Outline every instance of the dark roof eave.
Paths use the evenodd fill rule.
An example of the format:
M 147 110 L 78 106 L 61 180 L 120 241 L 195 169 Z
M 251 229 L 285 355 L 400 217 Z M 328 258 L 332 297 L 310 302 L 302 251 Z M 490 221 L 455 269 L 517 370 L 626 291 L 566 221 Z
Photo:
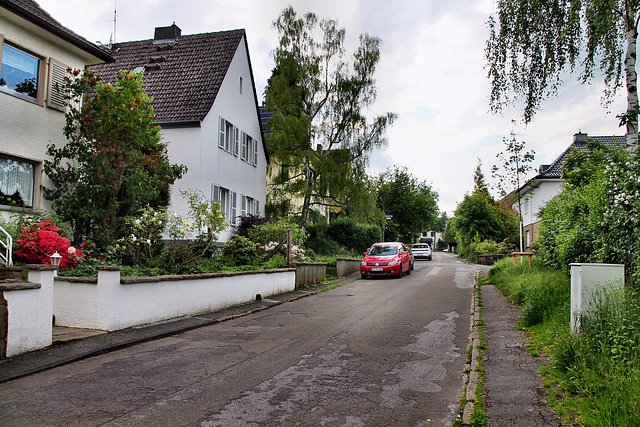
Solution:
M 193 127 L 201 127 L 201 120 L 187 120 L 183 121 L 158 122 L 154 123 L 164 129 L 182 128 Z
M 115 58 L 104 50 L 89 42 L 76 37 L 66 32 L 37 16 L 24 9 L 18 7 L 13 3 L 6 0 L 0 0 L 0 6 L 48 31 L 75 46 L 78 47 L 105 62 L 115 62 Z

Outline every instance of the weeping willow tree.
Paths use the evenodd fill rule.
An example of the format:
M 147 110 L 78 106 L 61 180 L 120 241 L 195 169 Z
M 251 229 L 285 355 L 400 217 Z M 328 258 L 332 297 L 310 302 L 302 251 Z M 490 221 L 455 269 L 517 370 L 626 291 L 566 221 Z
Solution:
M 627 96 L 627 111 L 618 115 L 620 126 L 626 126 L 629 145 L 638 145 L 638 104 L 636 58 L 639 14 L 639 0 L 497 0 L 497 19 L 492 15 L 487 22 L 491 33 L 485 47 L 488 75 L 492 87 L 490 105 L 493 112 L 500 111 L 503 106 L 517 100 L 524 103 L 523 120 L 528 123 L 540 108 L 541 102 L 550 96 L 556 95 L 564 72 L 579 73 L 580 81 L 585 84 L 593 80 L 596 72 L 600 72 L 605 84 L 603 99 L 605 105 L 610 102 L 619 89 L 626 84 Z

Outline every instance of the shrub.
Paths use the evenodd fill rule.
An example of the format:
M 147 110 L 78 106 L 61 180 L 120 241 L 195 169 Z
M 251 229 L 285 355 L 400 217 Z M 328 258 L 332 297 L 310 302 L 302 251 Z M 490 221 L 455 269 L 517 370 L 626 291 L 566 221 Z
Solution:
M 236 234 L 232 239 L 222 245 L 222 253 L 225 258 L 225 264 L 234 266 L 247 265 L 254 265 L 258 258 L 257 244 L 251 241 L 247 238 Z
M 32 223 L 27 220 L 27 225 L 23 226 L 21 235 L 16 246 L 15 257 L 17 261 L 21 262 L 37 264 L 51 264 L 50 256 L 57 252 L 62 257 L 60 263 L 60 270 L 65 270 L 74 267 L 77 263 L 84 255 L 82 250 L 77 249 L 70 245 L 69 239 L 64 237 L 59 234 L 60 228 L 47 221 L 42 221 L 38 223 Z
M 299 246 L 304 245 L 307 236 L 305 232 L 299 229 L 295 219 L 290 217 L 284 217 L 286 218 L 281 218 L 276 221 L 269 222 L 252 228 L 248 231 L 247 236 L 250 240 L 262 246 L 267 244 L 270 242 L 280 242 L 285 238 L 288 229 L 292 229 L 292 243 Z

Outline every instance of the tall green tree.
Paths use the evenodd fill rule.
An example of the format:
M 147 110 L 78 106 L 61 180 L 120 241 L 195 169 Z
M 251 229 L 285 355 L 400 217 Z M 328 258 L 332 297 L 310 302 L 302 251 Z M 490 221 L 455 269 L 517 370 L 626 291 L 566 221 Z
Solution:
M 565 72 L 574 72 L 581 67 L 580 79 L 583 83 L 591 81 L 598 71 L 602 74 L 606 87 L 603 100 L 608 101 L 626 81 L 627 99 L 627 111 L 620 115 L 621 126 L 625 125 L 630 144 L 637 145 L 638 131 L 638 104 L 636 58 L 636 48 L 640 15 L 638 0 L 497 0 L 497 22 L 492 14 L 488 22 L 490 33 L 486 46 L 486 55 L 488 74 L 492 88 L 490 102 L 492 110 L 499 111 L 504 105 L 513 101 L 511 94 L 524 102 L 524 121 L 529 122 L 540 108 L 541 102 L 548 97 L 556 94 Z
M 473 175 L 474 183 L 474 187 L 473 194 L 480 194 L 489 200 L 493 200 L 490 194 L 488 185 L 485 178 L 484 174 L 482 171 L 482 162 L 480 158 L 477 158 L 477 165 Z
M 439 210 L 437 205 L 438 195 L 426 182 L 419 180 L 408 172 L 407 167 L 388 169 L 377 177 L 378 199 L 380 208 L 392 218 L 385 220 L 385 240 L 394 239 L 398 236 L 403 242 L 411 243 L 425 230 L 430 230 L 436 227 Z
M 169 163 L 166 144 L 161 142 L 160 127 L 155 125 L 155 118 L 150 99 L 142 90 L 142 74 L 122 71 L 118 74 L 115 84 L 102 84 L 99 77 L 90 71 L 81 72 L 77 70 L 67 76 L 63 91 L 68 101 L 64 133 L 68 140 L 68 144 L 58 147 L 53 144 L 48 146 L 47 153 L 50 158 L 45 161 L 44 170 L 54 187 L 44 189 L 44 196 L 53 202 L 53 208 L 58 215 L 72 226 L 75 241 L 92 233 L 95 239 L 104 239 L 107 244 L 123 237 L 129 217 L 137 215 L 147 206 L 158 209 L 169 205 L 169 186 L 185 172 L 186 167 Z
M 395 114 L 389 113 L 378 116 L 369 122 L 363 112 L 376 98 L 375 70 L 380 58 L 380 39 L 364 34 L 360 36 L 360 43 L 353 55 L 351 64 L 344 59 L 345 30 L 332 19 L 319 20 L 314 13 L 307 13 L 300 18 L 290 5 L 273 24 L 279 34 L 279 44 L 274 53 L 275 67 L 265 92 L 265 106 L 274 113 L 267 124 L 268 137 L 267 142 L 272 165 L 273 185 L 270 189 L 271 203 L 276 205 L 293 198 L 302 200 L 300 225 L 304 227 L 314 206 L 345 207 L 349 205 L 349 195 L 361 190 L 359 185 L 372 150 L 386 146 L 385 131 L 397 119 Z

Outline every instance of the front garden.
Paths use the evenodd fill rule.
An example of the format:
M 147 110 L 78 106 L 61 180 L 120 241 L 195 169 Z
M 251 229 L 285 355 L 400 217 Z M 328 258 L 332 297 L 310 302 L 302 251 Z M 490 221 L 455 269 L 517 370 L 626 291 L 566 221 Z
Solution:
M 50 256 L 57 252 L 61 257 L 59 276 L 97 277 L 97 266 L 118 266 L 123 268 L 122 276 L 150 276 L 272 269 L 287 267 L 289 254 L 291 261 L 322 262 L 327 264 L 329 278 L 335 276 L 336 258 L 359 258 L 367 247 L 380 239 L 380 227 L 360 224 L 348 218 L 338 218 L 330 224 L 309 225 L 306 231 L 302 231 L 294 218 L 271 219 L 253 215 L 241 217 L 235 233 L 228 242 L 218 242 L 218 234 L 228 226 L 218 203 L 205 200 L 203 196 L 192 190 L 183 194 L 188 200 L 191 208 L 188 215 L 184 218 L 162 209 L 144 208 L 140 216 L 128 218 L 123 238 L 109 240 L 106 236 L 90 233 L 75 241 L 68 225 L 54 214 L 42 212 L 26 213 L 15 212 L 6 220 L 0 219 L 0 225 L 13 236 L 14 264 L 51 264 Z M 290 254 L 286 241 L 287 230 L 291 230 L 291 243 Z

